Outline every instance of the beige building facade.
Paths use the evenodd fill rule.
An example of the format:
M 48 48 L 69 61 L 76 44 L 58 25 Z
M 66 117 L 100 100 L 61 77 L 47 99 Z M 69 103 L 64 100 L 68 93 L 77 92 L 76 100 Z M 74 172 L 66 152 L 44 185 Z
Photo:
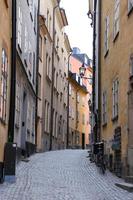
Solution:
M 101 93 L 101 134 L 101 140 L 104 140 L 105 148 L 105 154 L 107 155 L 109 168 L 114 171 L 117 176 L 122 176 L 133 175 L 133 136 L 132 138 L 133 133 L 132 116 L 133 118 L 132 99 L 132 89 L 133 49 L 133 37 L 132 33 L 133 25 L 133 6 L 132 1 L 128 0 L 124 0 L 122 1 L 118 0 L 114 1 L 103 0 L 101 3 L 101 35 L 100 40 L 101 44 L 100 65 L 101 69 L 100 73 Z
M 53 149 L 57 149 L 66 148 L 67 126 L 67 84 L 68 86 L 67 79 L 67 72 L 68 58 L 70 50 L 71 50 L 68 38 L 64 31 L 64 27 L 68 24 L 64 9 L 60 8 L 57 1 L 48 0 L 46 1 L 41 0 L 40 3 L 40 47 L 39 45 L 40 51 L 39 57 L 38 92 L 38 129 L 37 134 L 38 142 L 37 140 L 38 146 L 38 151 L 45 151 Z M 51 102 L 51 98 L 53 98 L 53 102 Z M 51 108 L 52 110 L 52 117 L 51 114 Z M 54 23 L 52 22 L 54 17 Z
M 11 7 L 12 9 L 11 1 L 2 0 L 0 4 L 0 11 L 1 15 L 0 20 L 0 27 L 2 27 L 0 30 L 0 75 L 0 178 L 1 180 L 2 165 L 4 157 L 4 148 L 5 144 L 8 140 L 8 125 L 9 115 L 10 95 L 10 88 L 11 68 Z

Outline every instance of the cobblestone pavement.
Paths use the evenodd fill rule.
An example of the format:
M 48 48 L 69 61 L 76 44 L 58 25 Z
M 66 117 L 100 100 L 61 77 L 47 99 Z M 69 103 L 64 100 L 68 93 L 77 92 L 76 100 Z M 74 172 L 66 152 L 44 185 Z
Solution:
M 79 150 L 65 150 L 63 151 L 54 151 L 45 153 L 37 154 L 31 157 L 29 163 L 21 162 L 17 168 L 16 183 L 5 183 L 0 186 L 0 200 L 133 200 L 133 193 L 130 193 L 115 186 L 115 182 L 122 182 L 122 180 L 116 177 L 107 171 L 105 175 L 100 174 L 94 163 L 90 163 L 87 157 L 88 154 L 87 151 Z

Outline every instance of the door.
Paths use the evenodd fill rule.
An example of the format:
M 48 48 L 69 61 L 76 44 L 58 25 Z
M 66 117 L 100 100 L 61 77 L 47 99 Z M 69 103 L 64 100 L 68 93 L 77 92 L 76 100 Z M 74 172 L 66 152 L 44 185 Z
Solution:
M 82 133 L 82 149 L 85 149 L 85 135 L 86 134 Z
M 21 129 L 21 147 L 24 151 L 25 149 L 26 135 L 26 124 L 27 110 L 27 95 L 25 91 L 23 92 L 22 107 L 22 114 Z

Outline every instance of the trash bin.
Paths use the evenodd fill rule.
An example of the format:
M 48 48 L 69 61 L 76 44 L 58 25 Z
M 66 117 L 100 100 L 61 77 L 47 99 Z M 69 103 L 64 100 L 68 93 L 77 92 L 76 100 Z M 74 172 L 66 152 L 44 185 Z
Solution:
M 3 162 L 0 162 L 0 183 L 3 183 Z
M 16 143 L 7 143 L 5 144 L 4 155 L 4 180 L 8 182 L 15 182 L 15 178 L 16 166 L 16 153 L 17 147 Z

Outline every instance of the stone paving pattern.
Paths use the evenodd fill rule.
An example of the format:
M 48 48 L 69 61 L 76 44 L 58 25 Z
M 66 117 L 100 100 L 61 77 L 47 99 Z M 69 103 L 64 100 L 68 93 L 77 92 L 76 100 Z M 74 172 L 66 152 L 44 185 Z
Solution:
M 20 162 L 17 167 L 16 178 L 16 183 L 5 183 L 0 185 L 0 200 L 133 200 L 133 194 L 126 191 L 115 186 L 116 181 L 118 183 L 124 181 L 108 172 L 104 175 L 100 174 L 97 168 L 94 163 L 90 163 L 88 157 L 87 159 L 88 154 L 86 150 L 62 150 L 60 151 L 55 151 L 43 153 L 39 153 L 34 155 L 29 158 L 31 160 L 28 162 Z

